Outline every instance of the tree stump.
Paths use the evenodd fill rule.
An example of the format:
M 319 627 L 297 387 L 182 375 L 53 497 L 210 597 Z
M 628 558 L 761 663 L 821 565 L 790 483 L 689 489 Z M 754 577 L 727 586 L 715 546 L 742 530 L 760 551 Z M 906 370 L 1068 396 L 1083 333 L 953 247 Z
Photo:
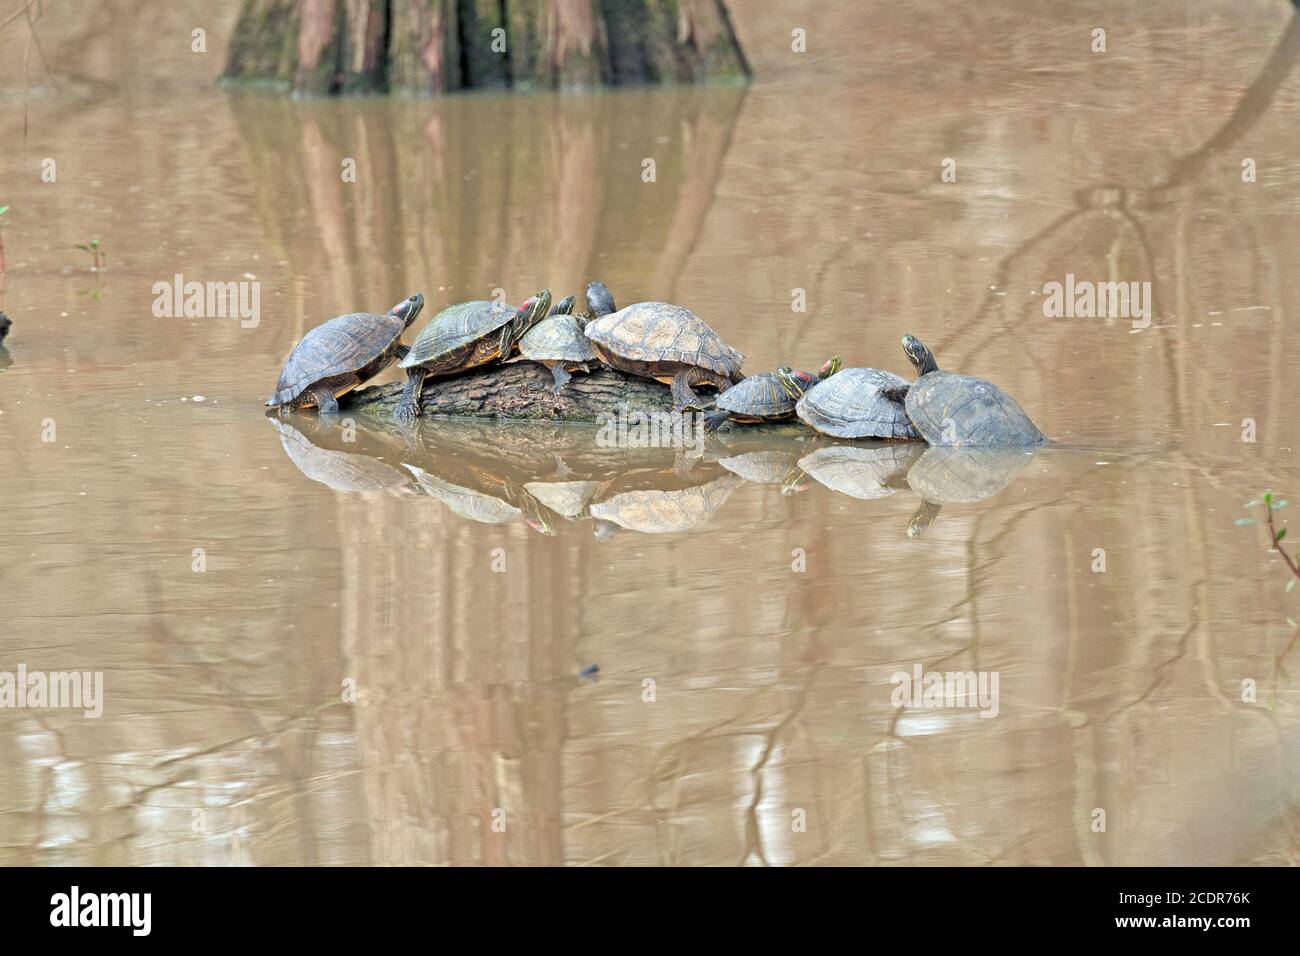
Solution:
M 747 78 L 750 70 L 722 0 L 245 0 L 229 49 L 223 80 L 285 88 L 298 95 L 391 92 L 429 96 L 462 89 L 515 88 L 565 88 L 648 83 L 678 83 Z

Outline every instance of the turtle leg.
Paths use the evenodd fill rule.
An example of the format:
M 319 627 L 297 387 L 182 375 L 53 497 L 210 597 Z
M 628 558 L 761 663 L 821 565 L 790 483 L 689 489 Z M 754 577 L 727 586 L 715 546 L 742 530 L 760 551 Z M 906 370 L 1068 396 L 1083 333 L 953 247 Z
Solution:
M 706 432 L 713 432 L 723 424 L 729 420 L 731 416 L 730 412 L 719 409 L 715 409 L 704 413 L 704 427 Z
M 339 416 L 339 405 L 331 387 L 321 384 L 317 384 L 310 390 L 318 407 L 319 416 L 322 420 L 332 424 L 337 423 Z
M 558 396 L 571 379 L 571 375 L 564 366 L 563 362 L 556 362 L 551 367 L 552 372 L 555 383 L 552 392 Z
M 393 420 L 400 424 L 408 425 L 415 422 L 420 416 L 420 400 L 423 383 L 426 376 L 426 369 L 417 366 L 408 369 L 408 376 L 406 385 L 393 411 Z
M 699 382 L 700 370 L 692 367 L 680 370 L 674 377 L 671 386 L 671 390 L 674 402 L 674 411 L 679 413 L 688 409 L 705 410 L 708 406 L 693 390 L 691 385 Z
M 889 399 L 898 402 L 904 402 L 910 388 L 910 383 L 900 386 L 896 386 L 883 389 L 882 394 Z
M 411 347 L 400 343 L 396 346 L 395 357 L 396 361 L 404 360 L 409 353 Z

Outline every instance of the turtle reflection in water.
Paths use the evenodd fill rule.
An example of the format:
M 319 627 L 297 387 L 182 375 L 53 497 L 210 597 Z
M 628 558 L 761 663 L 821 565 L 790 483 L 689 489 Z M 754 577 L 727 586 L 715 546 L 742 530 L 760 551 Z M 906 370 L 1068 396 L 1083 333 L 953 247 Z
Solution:
M 837 445 L 821 448 L 799 460 L 799 467 L 812 478 L 832 490 L 858 499 L 869 500 L 888 497 L 906 485 L 905 478 L 909 468 L 922 456 L 923 447 L 913 443 L 891 443 L 874 445 Z
M 772 484 L 782 486 L 782 493 L 786 494 L 803 489 L 790 480 L 792 476 L 797 477 L 801 474 L 798 470 L 796 457 L 792 452 L 777 450 L 758 450 L 718 459 L 719 465 L 746 481 L 761 484 Z
M 907 484 L 923 501 L 908 526 L 908 537 L 919 537 L 934 520 L 943 504 L 970 503 L 982 501 L 1000 492 L 1020 474 L 1036 454 L 1036 449 L 979 447 L 930 447 L 907 474 Z
M 284 420 L 268 418 L 278 431 L 284 449 L 289 458 L 302 474 L 337 491 L 356 493 L 411 493 L 410 480 L 402 471 L 370 455 L 345 452 L 322 447 L 312 442 L 307 436 Z
M 423 493 L 441 502 L 454 514 L 473 521 L 488 524 L 501 524 L 521 516 L 523 511 L 502 498 L 449 482 L 418 467 L 408 463 L 403 466 L 410 471 Z
M 543 482 L 537 481 L 525 483 L 524 490 L 541 504 L 567 520 L 576 520 L 584 514 L 590 501 L 601 487 L 601 482 L 580 480 L 572 481 Z
M 603 502 L 590 504 L 589 512 L 597 521 L 597 537 L 603 539 L 612 531 L 611 524 L 637 532 L 656 534 L 687 531 L 701 526 L 710 520 L 734 490 L 745 482 L 738 475 L 728 474 L 703 484 L 680 490 L 642 490 L 620 493 Z

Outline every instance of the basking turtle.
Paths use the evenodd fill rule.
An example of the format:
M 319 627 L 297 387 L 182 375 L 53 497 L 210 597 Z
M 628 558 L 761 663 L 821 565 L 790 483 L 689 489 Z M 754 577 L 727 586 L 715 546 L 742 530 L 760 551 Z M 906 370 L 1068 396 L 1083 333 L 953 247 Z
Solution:
M 384 315 L 354 313 L 334 318 L 309 331 L 296 346 L 283 366 L 275 393 L 266 405 L 285 411 L 315 406 L 323 417 L 334 419 L 338 413 L 338 397 L 363 383 L 406 354 L 408 350 L 401 342 L 402 334 L 417 317 L 424 304 L 423 296 L 418 293 L 397 304 Z
M 983 379 L 941 371 L 929 349 L 911 334 L 902 337 L 903 349 L 920 376 L 905 391 L 905 408 L 910 421 L 923 438 L 933 446 L 1024 446 L 1041 444 L 1047 440 L 1013 398 Z
M 547 314 L 551 306 L 551 292 L 544 290 L 523 303 L 518 309 L 489 300 L 478 300 L 450 306 L 433 318 L 421 331 L 400 365 L 409 374 L 406 386 L 393 412 L 394 419 L 406 425 L 419 417 L 422 385 L 426 377 L 446 375 L 509 358 L 522 337 Z
M 717 397 L 716 409 L 705 414 L 705 430 L 714 431 L 728 420 L 744 423 L 776 422 L 794 418 L 797 401 L 812 387 L 839 371 L 841 361 L 839 356 L 834 356 L 815 374 L 805 371 L 785 368 L 788 373 L 783 376 L 773 373 L 762 373 L 747 377 Z
M 707 407 L 691 388 L 700 385 L 710 385 L 720 391 L 731 388 L 740 377 L 743 355 L 726 345 L 710 327 L 685 307 L 659 302 L 641 302 L 613 313 L 601 315 L 588 323 L 584 331 L 605 363 L 623 372 L 657 380 L 671 385 L 675 410 Z
M 796 413 L 800 419 L 819 432 L 840 438 L 874 438 L 917 440 L 920 436 L 910 421 L 901 399 L 891 397 L 891 390 L 908 387 L 906 380 L 890 372 L 868 368 L 848 368 L 812 387 L 797 402 Z M 789 369 L 781 368 L 778 377 L 789 378 Z
M 539 323 L 523 336 L 519 344 L 520 355 L 526 359 L 540 362 L 552 371 L 555 384 L 552 392 L 558 395 L 576 371 L 590 372 L 590 363 L 598 362 L 598 356 L 590 341 L 585 336 L 580 318 L 570 315 L 575 297 L 569 296 L 556 306 L 549 317 Z

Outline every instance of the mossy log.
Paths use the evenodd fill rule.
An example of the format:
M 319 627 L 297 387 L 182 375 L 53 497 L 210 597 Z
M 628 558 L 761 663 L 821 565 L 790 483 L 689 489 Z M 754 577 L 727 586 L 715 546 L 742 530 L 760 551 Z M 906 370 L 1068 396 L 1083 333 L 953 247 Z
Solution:
M 245 0 L 229 48 L 223 80 L 275 86 L 303 95 L 384 92 L 438 94 L 461 89 L 589 87 L 600 85 L 697 82 L 708 79 L 745 79 L 750 70 L 722 0 Z
M 671 412 L 673 404 L 669 386 L 602 367 L 589 374 L 576 373 L 559 395 L 553 393 L 554 380 L 550 371 L 539 363 L 518 361 L 501 366 L 489 366 L 454 376 L 425 379 L 422 401 L 422 417 L 445 416 L 596 423 L 607 415 L 625 412 Z M 345 407 L 378 418 L 389 418 L 404 386 L 399 382 L 358 389 Z

